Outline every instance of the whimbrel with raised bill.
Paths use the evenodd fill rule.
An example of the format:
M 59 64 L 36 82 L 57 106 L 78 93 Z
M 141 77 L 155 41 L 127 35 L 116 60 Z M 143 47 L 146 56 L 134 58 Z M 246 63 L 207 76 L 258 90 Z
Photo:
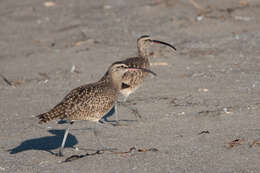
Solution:
M 133 68 L 141 68 L 150 69 L 150 63 L 149 59 L 150 55 L 149 49 L 153 43 L 166 45 L 176 51 L 176 48 L 172 45 L 168 43 L 161 41 L 157 40 L 153 40 L 150 36 L 146 35 L 142 35 L 144 36 L 139 37 L 137 41 L 138 56 L 134 57 L 131 57 L 121 61 L 114 62 L 113 64 L 120 64 L 122 63 L 127 65 L 128 67 Z M 129 71 L 123 74 L 122 81 L 122 85 L 120 89 L 120 93 L 124 96 L 124 102 L 125 102 L 128 96 L 134 92 L 141 86 L 144 81 L 145 77 L 149 74 L 145 71 L 139 71 Z M 118 122 L 117 103 L 115 106 L 116 121 Z M 105 80 L 107 75 L 109 74 L 108 71 L 107 71 L 100 81 Z

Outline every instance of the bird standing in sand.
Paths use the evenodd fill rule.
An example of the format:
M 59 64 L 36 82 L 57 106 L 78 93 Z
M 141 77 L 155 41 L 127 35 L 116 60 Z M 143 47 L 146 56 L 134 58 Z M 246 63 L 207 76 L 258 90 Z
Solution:
M 131 71 L 139 71 L 139 70 L 148 72 L 153 73 L 152 71 L 146 69 L 136 68 L 130 68 L 126 65 L 122 63 L 121 64 L 117 63 L 119 64 L 114 64 L 110 66 L 108 70 L 108 74 L 105 80 L 94 83 L 84 85 L 80 87 L 76 88 L 69 93 L 61 102 L 48 112 L 36 116 L 40 119 L 39 123 L 45 123 L 54 119 L 59 119 L 66 120 L 72 123 L 73 121 L 78 120 L 88 120 L 98 122 L 105 114 L 109 112 L 114 105 L 117 100 L 118 96 L 122 83 L 122 77 L 126 72 Z M 59 152 L 59 156 L 64 155 L 62 153 L 69 130 L 68 127 L 65 132 L 64 136 Z
M 125 64 L 129 67 L 134 68 L 141 68 L 150 69 L 150 63 L 149 59 L 150 55 L 149 49 L 153 43 L 162 44 L 167 46 L 175 50 L 176 52 L 176 48 L 170 44 L 162 41 L 156 40 L 151 39 L 151 37 L 147 35 L 144 35 L 139 38 L 138 38 L 137 42 L 138 56 L 125 59 L 125 60 L 115 62 L 112 64 L 118 64 L 122 63 Z M 124 74 L 122 78 L 122 84 L 120 89 L 120 93 L 124 96 L 124 102 L 125 102 L 128 96 L 136 91 L 142 84 L 143 83 L 145 78 L 148 74 L 147 72 L 138 70 L 140 71 L 129 71 L 125 73 Z M 116 121 L 118 122 L 117 104 L 115 104 L 115 109 Z M 107 71 L 100 81 L 105 80 L 107 75 L 108 75 L 108 71 Z

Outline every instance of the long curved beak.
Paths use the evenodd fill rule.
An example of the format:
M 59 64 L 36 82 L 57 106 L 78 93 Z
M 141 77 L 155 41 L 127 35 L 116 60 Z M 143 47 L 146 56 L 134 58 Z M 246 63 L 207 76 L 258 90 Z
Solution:
M 170 47 L 176 51 L 178 50 L 172 45 L 168 43 L 162 41 L 154 40 L 150 40 L 154 43 L 163 44 Z
M 156 76 L 158 75 L 154 72 L 148 69 L 142 68 L 128 68 L 128 71 L 143 70 L 142 71 L 150 73 L 155 76 Z

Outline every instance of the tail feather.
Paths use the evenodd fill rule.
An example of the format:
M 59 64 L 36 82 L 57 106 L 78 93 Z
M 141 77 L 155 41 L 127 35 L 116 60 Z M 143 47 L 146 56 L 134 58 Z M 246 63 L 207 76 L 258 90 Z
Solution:
M 51 120 L 49 117 L 48 111 L 47 113 L 44 113 L 36 116 L 40 119 L 39 124 L 45 123 Z
M 62 116 L 63 112 L 58 110 L 59 109 L 55 109 L 55 108 L 53 109 L 48 112 L 38 115 L 36 116 L 40 119 L 39 124 L 45 123 L 52 120 L 57 118 L 61 118 L 62 120 L 61 114 Z

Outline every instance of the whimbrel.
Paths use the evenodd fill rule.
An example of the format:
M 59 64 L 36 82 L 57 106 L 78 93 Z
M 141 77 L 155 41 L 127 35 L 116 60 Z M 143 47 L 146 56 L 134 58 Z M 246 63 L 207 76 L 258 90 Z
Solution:
M 137 39 L 137 42 L 138 56 L 125 59 L 125 60 L 115 62 L 112 64 L 119 64 L 121 63 L 125 64 L 130 67 L 135 68 L 141 68 L 150 69 L 150 63 L 149 59 L 150 55 L 149 49 L 150 47 L 153 43 L 162 44 L 167 46 L 175 50 L 176 52 L 176 48 L 172 45 L 168 43 L 162 41 L 156 40 L 151 39 L 151 37 L 147 35 L 143 35 Z M 124 97 L 124 102 L 125 102 L 128 96 L 134 92 L 141 86 L 145 78 L 148 74 L 147 72 L 143 71 L 129 71 L 125 73 L 124 74 L 122 78 L 122 85 L 120 91 L 120 92 Z M 117 106 L 115 105 L 115 112 L 117 123 L 118 121 Z M 108 74 L 108 72 L 106 72 L 104 76 L 101 79 L 101 81 L 105 79 Z
M 131 71 L 140 70 L 148 72 L 153 73 L 152 71 L 144 69 L 138 68 L 130 68 L 126 65 L 122 63 L 121 64 L 117 63 L 119 64 L 114 64 L 109 67 L 108 72 L 107 79 L 102 81 L 97 81 L 99 82 L 84 85 L 74 89 L 57 105 L 52 109 L 48 112 L 36 116 L 40 119 L 39 123 L 45 123 L 54 119 L 59 119 L 66 120 L 72 123 L 77 120 L 88 120 L 98 122 L 105 114 L 109 112 L 114 105 L 117 100 L 119 92 L 121 87 L 123 74 L 127 72 L 127 71 Z M 62 153 L 69 130 L 68 127 L 65 132 L 61 146 L 59 150 L 59 156 L 62 156 Z

